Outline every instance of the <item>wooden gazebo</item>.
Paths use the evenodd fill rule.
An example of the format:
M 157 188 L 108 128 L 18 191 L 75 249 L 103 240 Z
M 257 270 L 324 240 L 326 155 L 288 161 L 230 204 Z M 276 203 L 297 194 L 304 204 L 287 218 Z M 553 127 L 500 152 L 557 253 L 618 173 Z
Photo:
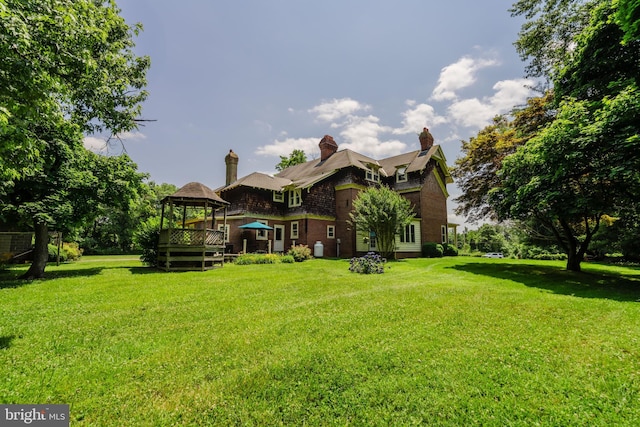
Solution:
M 224 209 L 224 222 L 226 230 L 226 207 L 230 204 L 218 196 L 214 191 L 201 183 L 191 182 L 182 187 L 175 193 L 166 197 L 162 201 L 162 209 L 160 225 L 160 233 L 158 249 L 158 267 L 166 271 L 203 271 L 213 268 L 217 262 L 222 266 L 224 261 L 225 235 L 224 231 L 213 230 L 216 210 Z M 203 209 L 204 220 L 200 222 L 201 228 L 186 228 L 188 208 L 197 209 Z M 211 221 L 206 220 L 210 214 Z M 181 222 L 175 219 L 181 217 Z

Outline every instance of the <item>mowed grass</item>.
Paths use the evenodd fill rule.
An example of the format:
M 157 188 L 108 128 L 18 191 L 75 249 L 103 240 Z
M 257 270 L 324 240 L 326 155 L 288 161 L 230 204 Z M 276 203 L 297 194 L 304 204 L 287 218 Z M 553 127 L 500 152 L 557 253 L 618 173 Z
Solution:
M 561 426 L 638 425 L 640 421 L 640 269 L 585 264 L 583 274 L 564 272 L 561 263 L 462 258 L 420 259 L 392 262 L 384 275 L 360 275 L 348 272 L 348 261 L 319 259 L 293 264 L 245 266 L 228 265 L 210 272 L 164 273 L 145 268 L 136 260 L 86 258 L 79 263 L 48 267 L 49 279 L 30 282 L 10 281 L 21 269 L 0 273 L 0 340 L 0 403 L 65 403 L 71 406 L 71 424 L 97 426 L 248 425 L 549 425 Z

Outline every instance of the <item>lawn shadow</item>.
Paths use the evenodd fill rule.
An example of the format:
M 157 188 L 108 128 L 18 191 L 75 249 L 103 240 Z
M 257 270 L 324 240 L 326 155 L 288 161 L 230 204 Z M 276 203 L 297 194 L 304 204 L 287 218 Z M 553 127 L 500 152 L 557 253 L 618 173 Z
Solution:
M 140 266 L 136 267 L 128 267 L 128 268 L 131 273 L 131 274 L 140 275 L 157 273 L 163 271 L 156 268 L 147 266 Z
M 600 298 L 621 301 L 629 301 L 640 302 L 640 277 L 611 273 L 606 274 L 597 272 L 575 272 L 567 271 L 560 267 L 548 265 L 517 263 L 503 263 L 472 262 L 464 264 L 460 264 L 449 267 L 458 270 L 480 275 L 509 280 L 520 283 L 528 287 L 543 289 L 557 294 L 568 295 L 584 298 Z
M 14 335 L 9 335 L 11 336 L 0 336 L 0 349 L 8 349 L 11 345 L 11 343 L 15 337 Z
M 11 270 L 0 273 L 0 289 L 17 288 L 36 282 L 46 281 L 64 278 L 85 277 L 94 276 L 100 274 L 103 270 L 113 268 L 120 268 L 118 267 L 95 267 L 87 268 L 81 266 L 77 268 L 68 268 L 55 270 L 50 268 L 45 269 L 44 279 L 27 280 L 18 278 L 26 271 L 24 270 Z

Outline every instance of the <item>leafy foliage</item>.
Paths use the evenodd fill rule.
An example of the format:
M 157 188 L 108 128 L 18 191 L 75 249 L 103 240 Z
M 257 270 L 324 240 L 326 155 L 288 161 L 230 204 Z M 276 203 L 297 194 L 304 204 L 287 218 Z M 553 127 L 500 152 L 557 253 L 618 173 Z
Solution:
M 444 247 L 440 244 L 432 242 L 427 242 L 422 244 L 422 256 L 428 258 L 441 258 L 444 254 Z
M 410 201 L 385 186 L 380 187 L 371 187 L 359 193 L 353 204 L 353 210 L 350 214 L 350 222 L 355 225 L 356 229 L 367 234 L 374 231 L 377 241 L 377 246 L 383 257 L 390 258 L 395 251 L 395 236 L 403 230 L 412 221 L 414 214 Z
M 386 259 L 379 255 L 374 252 L 368 252 L 367 254 L 361 257 L 355 257 L 350 260 L 350 264 L 349 271 L 361 274 L 380 274 L 384 273 L 385 267 Z
M 296 262 L 302 262 L 312 258 L 312 253 L 310 248 L 306 245 L 297 245 L 292 247 L 287 251 L 287 255 L 291 255 Z
M 293 256 L 289 255 L 267 254 L 255 254 L 252 253 L 248 254 L 243 254 L 237 257 L 234 264 L 241 265 L 264 264 L 291 263 L 295 263 Z
M 300 164 L 305 163 L 307 160 L 306 155 L 303 150 L 295 149 L 290 153 L 289 157 L 280 156 L 280 161 L 275 167 L 277 171 L 281 171 L 289 167 Z
M 549 90 L 544 96 L 531 98 L 527 102 L 526 107 L 514 110 L 513 121 L 504 116 L 495 117 L 492 124 L 484 128 L 468 141 L 462 141 L 462 150 L 463 156 L 456 159 L 455 164 L 451 172 L 462 192 L 455 200 L 458 204 L 455 210 L 457 214 L 466 216 L 473 221 L 488 218 L 495 219 L 496 215 L 489 202 L 488 195 L 491 189 L 500 186 L 501 179 L 497 172 L 501 169 L 503 158 L 511 154 L 553 119 L 555 113 L 552 105 L 553 93 Z
M 146 265 L 153 267 L 158 267 L 158 248 L 160 231 L 159 230 L 160 222 L 159 217 L 151 217 L 141 224 L 141 225 L 134 235 L 134 239 L 137 245 L 141 248 L 142 252 L 140 259 Z
M 35 232 L 34 260 L 25 278 L 42 277 L 47 261 L 47 238 L 49 226 L 65 231 L 94 214 L 99 204 L 117 200 L 127 203 L 137 190 L 135 166 L 126 155 L 118 158 L 102 158 L 86 151 L 83 145 L 83 133 L 107 131 L 114 133 L 136 129 L 142 101 L 146 98 L 146 70 L 150 64 L 148 58 L 135 56 L 133 37 L 141 27 L 130 28 L 123 20 L 114 1 L 96 2 L 90 0 L 33 2 L 3 0 L 0 6 L 0 86 L 0 194 L 5 217 L 14 222 L 30 222 Z

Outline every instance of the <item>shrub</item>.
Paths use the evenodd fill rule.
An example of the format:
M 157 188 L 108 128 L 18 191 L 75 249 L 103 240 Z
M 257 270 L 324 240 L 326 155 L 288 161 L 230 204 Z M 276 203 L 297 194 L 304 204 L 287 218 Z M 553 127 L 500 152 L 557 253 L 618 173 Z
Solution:
M 422 245 L 422 257 L 433 258 L 442 257 L 444 252 L 443 245 L 431 242 L 427 242 Z
M 240 265 L 263 264 L 274 264 L 282 262 L 294 262 L 292 257 L 290 257 L 290 261 L 283 261 L 284 257 L 277 254 L 242 254 L 235 259 L 235 264 Z
M 158 263 L 158 247 L 160 231 L 159 230 L 159 218 L 153 217 L 141 224 L 139 229 L 135 232 L 134 237 L 135 242 L 141 249 L 141 254 L 140 259 L 145 264 L 152 267 L 157 267 Z
M 449 244 L 445 244 L 444 246 L 443 244 L 443 255 L 446 256 L 458 256 L 458 249 L 453 245 Z
M 283 255 L 280 260 L 283 263 L 295 263 L 295 260 L 293 256 L 291 255 Z
M 293 256 L 295 262 L 301 262 L 312 258 L 311 253 L 311 249 L 306 245 L 299 245 L 295 246 L 292 246 L 286 254 Z
M 380 274 L 384 273 L 384 263 L 386 263 L 386 259 L 377 254 L 373 252 L 368 252 L 365 256 L 361 257 L 355 257 L 350 260 L 350 264 L 349 271 L 364 274 Z
M 53 244 L 48 244 L 48 262 L 57 262 L 58 258 L 58 246 Z M 60 250 L 59 257 L 59 261 L 62 262 L 66 262 L 67 260 L 67 254 L 63 247 L 61 247 Z

